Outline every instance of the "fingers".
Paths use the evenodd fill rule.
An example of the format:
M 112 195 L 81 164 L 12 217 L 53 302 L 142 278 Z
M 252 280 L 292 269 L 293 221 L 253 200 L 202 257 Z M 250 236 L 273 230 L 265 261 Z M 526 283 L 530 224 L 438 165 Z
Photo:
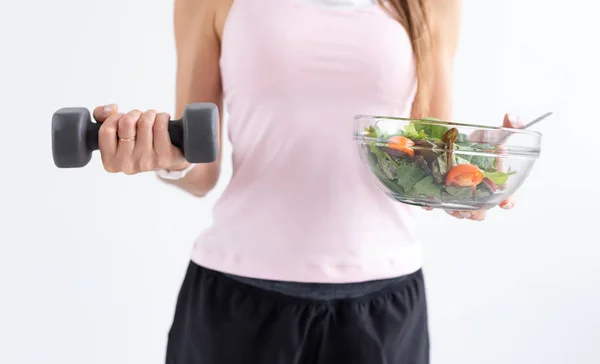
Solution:
M 487 213 L 488 212 L 484 210 L 472 211 L 461 211 L 449 210 L 445 210 L 445 212 L 454 217 L 460 219 L 467 219 L 475 221 L 483 221 L 486 217 Z
M 129 175 L 144 172 L 154 171 L 158 169 L 185 169 L 188 164 L 180 150 L 172 145 L 169 130 L 170 115 L 166 113 L 157 114 L 155 110 L 149 110 L 143 113 L 137 109 L 126 114 L 118 113 L 116 105 L 108 105 L 107 109 L 98 106 L 94 111 L 94 118 L 101 124 L 99 132 L 99 147 L 105 169 L 112 173 L 122 172 Z
M 487 216 L 487 210 L 467 211 L 445 210 L 445 212 L 454 217 L 460 219 L 466 219 L 476 221 L 483 221 Z M 514 200 L 511 196 L 510 198 L 504 201 L 500 205 L 500 207 L 506 210 L 508 210 L 514 207 Z
M 461 219 L 469 218 L 471 215 L 471 213 L 467 211 L 446 210 L 443 210 L 447 213 L 452 216 L 456 218 Z
M 109 104 L 107 105 L 99 106 L 94 109 L 93 114 L 93 118 L 97 121 L 95 122 L 101 123 L 105 122 L 107 118 L 114 114 L 118 112 L 118 105 L 114 104 Z
M 118 142 L 117 141 L 117 127 L 119 120 L 124 114 L 119 113 L 115 113 L 104 120 L 99 130 L 98 141 L 99 148 L 102 160 L 105 170 L 111 173 L 116 173 L 120 170 L 115 160 Z
M 476 143 L 481 143 L 485 136 L 483 130 L 476 130 L 470 134 L 469 139 L 471 142 Z
M 156 153 L 156 161 L 158 168 L 166 169 L 171 162 L 172 157 L 171 155 L 173 146 L 172 146 L 168 129 L 170 117 L 169 113 L 159 113 L 156 117 L 153 127 L 154 152 Z
M 137 123 L 142 114 L 139 110 L 133 110 L 119 119 L 117 129 L 118 140 L 116 156 L 117 161 L 120 165 L 121 171 L 128 175 L 137 173 L 136 163 L 133 158 L 133 153 L 136 142 L 136 131 Z
M 508 210 L 512 209 L 515 205 L 515 197 L 513 196 L 511 196 L 504 201 L 500 203 L 499 207 L 503 209 Z
M 112 173 L 122 172 L 128 175 L 153 171 L 159 169 L 171 169 L 170 167 L 184 166 L 188 165 L 180 151 L 172 145 L 168 129 L 170 119 L 170 115 L 166 113 L 158 113 L 152 109 L 143 113 L 137 109 L 125 114 L 116 112 L 117 105 L 109 105 L 106 110 L 102 107 L 97 107 L 94 111 L 94 118 L 102 124 L 99 131 L 99 147 L 105 169 Z
M 521 128 L 523 125 L 520 118 L 510 114 L 505 114 L 503 122 L 503 127 L 510 128 Z
M 477 221 L 481 221 L 485 220 L 487 213 L 487 211 L 481 210 L 480 211 L 476 211 L 472 212 L 470 217 L 469 218 L 470 220 Z
M 153 144 L 153 127 L 157 113 L 153 110 L 148 110 L 142 114 L 137 122 L 137 126 L 135 146 L 133 153 L 137 162 L 137 169 L 141 172 L 153 171 L 155 166 Z
M 469 136 L 469 141 L 474 143 L 491 144 L 496 144 L 500 142 L 506 134 L 506 133 L 501 130 L 493 129 L 480 129 L 472 132 Z
M 506 136 L 506 132 L 499 130 L 492 130 L 494 129 L 486 130 L 476 130 L 470 134 L 469 139 L 470 141 L 475 143 L 492 144 L 497 144 L 502 142 Z M 504 116 L 502 126 L 506 128 L 522 128 L 523 124 L 520 118 L 516 116 L 507 113 Z

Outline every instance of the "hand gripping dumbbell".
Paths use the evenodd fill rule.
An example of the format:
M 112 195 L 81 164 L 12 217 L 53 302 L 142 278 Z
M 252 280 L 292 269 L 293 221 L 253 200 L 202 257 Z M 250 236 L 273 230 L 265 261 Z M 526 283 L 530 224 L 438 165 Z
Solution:
M 85 108 L 62 108 L 55 113 L 52 119 L 52 151 L 55 165 L 60 168 L 76 168 L 83 167 L 89 163 L 93 151 L 98 149 L 98 133 L 101 124 L 92 122 L 90 111 Z M 217 105 L 210 103 L 195 103 L 187 106 L 184 111 L 183 118 L 179 120 L 173 120 L 169 122 L 168 130 L 172 144 L 182 150 L 185 158 L 189 163 L 209 163 L 216 160 L 218 152 L 218 136 L 219 118 Z

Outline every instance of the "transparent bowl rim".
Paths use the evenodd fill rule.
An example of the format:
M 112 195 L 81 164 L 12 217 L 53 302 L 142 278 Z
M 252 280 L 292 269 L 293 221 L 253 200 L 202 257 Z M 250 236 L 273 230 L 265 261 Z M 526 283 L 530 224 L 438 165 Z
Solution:
M 396 120 L 409 121 L 418 122 L 422 124 L 442 126 L 451 126 L 464 127 L 483 130 L 497 130 L 504 131 L 509 133 L 530 135 L 541 139 L 543 135 L 541 132 L 530 130 L 513 128 L 509 128 L 501 126 L 490 126 L 466 123 L 462 122 L 439 121 L 415 118 L 382 116 L 376 115 L 359 114 L 355 116 L 355 120 L 358 121 L 364 119 L 373 119 Z

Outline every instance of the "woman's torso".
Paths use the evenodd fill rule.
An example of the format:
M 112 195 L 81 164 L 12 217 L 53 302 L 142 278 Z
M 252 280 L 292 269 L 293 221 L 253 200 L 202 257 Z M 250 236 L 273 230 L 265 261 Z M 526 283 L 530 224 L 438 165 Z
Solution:
M 409 116 L 416 88 L 413 55 L 409 39 L 403 27 L 375 4 L 350 9 L 324 6 L 311 0 L 234 0 L 224 20 L 220 63 L 225 103 L 228 114 L 228 135 L 233 147 L 233 173 L 231 181 L 215 206 L 212 225 L 196 240 L 191 258 L 198 264 L 234 275 L 275 280 L 305 282 L 356 282 L 400 276 L 416 271 L 421 266 L 420 249 L 412 234 L 412 222 L 409 209 L 391 200 L 373 184 L 368 170 L 362 163 L 352 136 L 355 114 Z

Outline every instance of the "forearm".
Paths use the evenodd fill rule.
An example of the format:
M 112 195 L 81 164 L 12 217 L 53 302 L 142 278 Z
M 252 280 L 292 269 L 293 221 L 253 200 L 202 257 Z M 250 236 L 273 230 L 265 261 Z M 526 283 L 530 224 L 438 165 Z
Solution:
M 453 120 L 452 110 L 453 100 L 452 94 L 453 88 L 453 76 L 455 57 L 459 39 L 460 29 L 462 2 L 461 0 L 431 0 L 431 28 L 432 50 L 431 81 L 432 81 L 428 116 L 447 121 Z
M 452 90 L 453 76 L 453 54 L 439 56 L 444 58 L 442 61 L 437 61 L 434 67 L 434 87 L 431 94 L 431 101 L 429 105 L 429 117 L 431 117 L 447 121 L 451 121 L 453 116 L 452 110 L 453 100 Z
M 167 179 L 159 177 L 162 181 L 168 184 L 179 188 L 197 197 L 204 197 L 215 187 L 220 175 L 221 157 L 222 150 L 221 121 L 220 119 L 217 139 L 218 145 L 218 153 L 217 158 L 214 162 L 208 163 L 202 163 L 196 164 L 182 179 Z M 186 104 L 180 100 L 189 100 L 189 97 L 182 98 L 178 96 L 178 102 L 176 114 L 179 118 L 183 113 Z M 219 112 L 219 118 L 222 119 L 222 100 L 216 102 Z M 187 169 L 190 165 L 187 161 L 184 166 L 177 166 L 174 170 L 179 171 Z M 209 101 L 216 101 L 215 98 Z
M 157 176 L 160 180 L 167 184 L 174 186 L 197 197 L 204 197 L 216 186 L 220 173 L 220 160 L 214 161 L 216 162 L 195 165 L 193 169 L 182 178 L 177 180 L 173 180 L 165 179 L 159 176 Z

